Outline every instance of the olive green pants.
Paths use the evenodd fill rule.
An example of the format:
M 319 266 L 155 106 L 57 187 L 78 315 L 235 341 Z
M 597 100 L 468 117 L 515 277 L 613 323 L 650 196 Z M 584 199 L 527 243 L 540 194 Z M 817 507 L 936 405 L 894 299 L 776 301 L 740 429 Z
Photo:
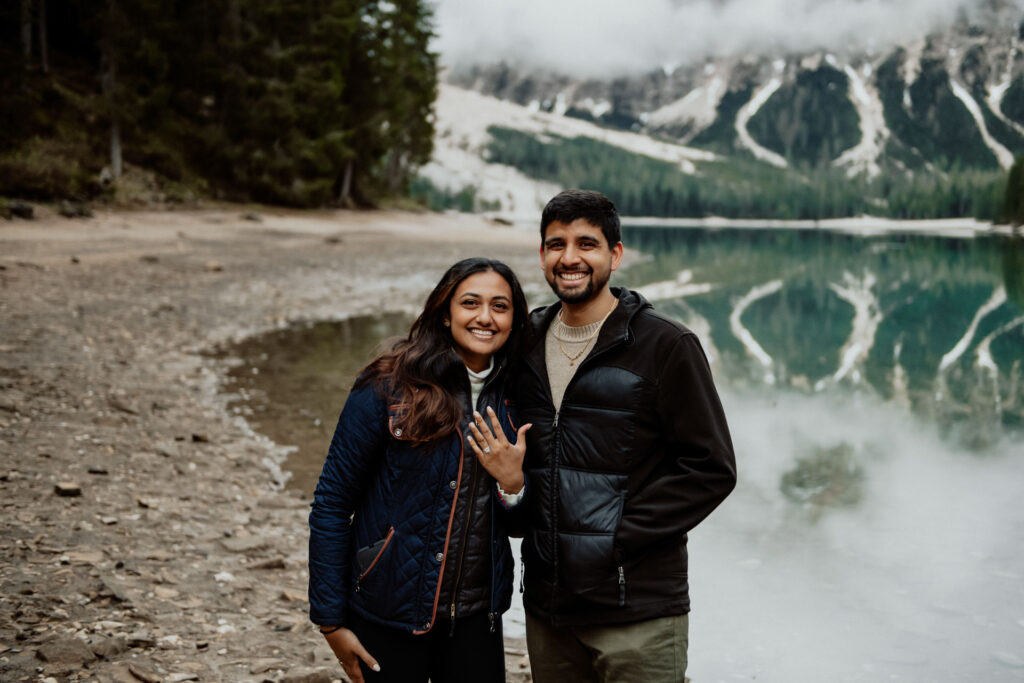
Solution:
M 555 626 L 526 613 L 527 644 L 534 683 L 565 683 L 569 682 L 604 683 L 684 683 L 687 663 L 688 631 L 688 615 L 671 616 L 628 624 L 604 626 Z

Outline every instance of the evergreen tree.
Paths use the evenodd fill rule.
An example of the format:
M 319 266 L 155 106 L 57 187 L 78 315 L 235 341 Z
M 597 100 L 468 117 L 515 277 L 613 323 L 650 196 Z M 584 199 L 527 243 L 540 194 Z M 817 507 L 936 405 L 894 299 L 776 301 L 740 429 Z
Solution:
M 21 194 L 45 197 L 68 192 L 70 185 L 58 163 L 96 177 L 104 164 L 117 176 L 122 161 L 156 171 L 163 178 L 211 190 L 218 196 L 308 206 L 340 202 L 372 203 L 389 195 L 405 193 L 413 169 L 429 160 L 433 136 L 432 105 L 437 89 L 437 59 L 428 49 L 431 15 L 425 1 L 309 0 L 106 0 L 99 5 L 88 0 L 22 0 L 1 5 L 0 22 L 9 40 L 0 41 L 0 78 L 6 95 L 0 109 L 0 155 L 0 185 Z M 46 78 L 43 69 L 29 69 L 45 54 L 44 43 L 59 57 L 59 66 Z M 35 174 L 29 166 L 67 154 L 71 145 L 75 163 L 57 162 Z

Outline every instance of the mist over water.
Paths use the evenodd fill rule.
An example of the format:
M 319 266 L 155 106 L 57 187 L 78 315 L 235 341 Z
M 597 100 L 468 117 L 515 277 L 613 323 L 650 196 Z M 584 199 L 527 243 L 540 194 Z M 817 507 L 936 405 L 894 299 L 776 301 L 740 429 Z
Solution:
M 967 452 L 940 436 L 936 426 L 874 398 L 843 395 L 810 396 L 784 391 L 737 393 L 727 388 L 721 393 L 732 427 L 741 478 L 734 494 L 690 535 L 691 626 L 690 675 L 694 681 L 991 681 L 1024 679 L 1024 450 L 1020 439 L 1004 438 L 981 457 Z M 861 501 L 852 506 L 820 509 L 792 504 L 780 491 L 780 478 L 794 466 L 795 455 L 840 443 L 848 444 L 866 473 Z
M 679 230 L 628 226 L 623 235 L 631 256 L 612 282 L 644 291 L 658 309 L 694 328 L 708 353 L 733 435 L 740 475 L 736 492 L 690 535 L 691 630 L 689 675 L 695 682 L 1024 681 L 1024 277 L 1024 247 L 1021 242 L 898 235 L 873 237 L 777 230 Z M 276 442 L 300 447 L 285 463 L 294 476 L 289 485 L 310 496 L 338 414 L 356 372 L 371 358 L 382 339 L 407 332 L 410 315 L 391 314 L 301 326 L 247 341 L 228 353 L 242 360 L 232 371 L 235 411 Z M 519 604 L 505 617 L 506 635 L 523 635 Z

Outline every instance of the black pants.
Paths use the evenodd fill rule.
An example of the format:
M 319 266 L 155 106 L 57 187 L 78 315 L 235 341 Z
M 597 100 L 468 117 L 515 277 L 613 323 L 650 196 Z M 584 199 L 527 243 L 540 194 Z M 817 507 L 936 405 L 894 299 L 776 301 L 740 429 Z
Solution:
M 504 647 L 500 617 L 496 618 L 493 633 L 487 613 L 456 619 L 454 630 L 450 620 L 438 619 L 429 633 L 416 635 L 370 622 L 355 615 L 351 616 L 349 628 L 354 632 L 368 652 L 376 659 L 382 669 L 378 674 L 361 662 L 361 668 L 367 683 L 426 683 L 428 679 L 432 683 L 505 683 Z

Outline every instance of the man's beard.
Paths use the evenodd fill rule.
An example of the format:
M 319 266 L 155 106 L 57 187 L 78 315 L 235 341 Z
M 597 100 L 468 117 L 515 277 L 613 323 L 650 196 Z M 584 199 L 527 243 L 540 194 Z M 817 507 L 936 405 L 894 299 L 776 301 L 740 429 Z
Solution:
M 610 278 L 610 273 L 604 279 L 600 279 L 596 272 L 592 268 L 589 272 L 589 279 L 586 286 L 576 291 L 566 291 L 561 289 L 558 284 L 558 274 L 561 272 L 588 272 L 577 270 L 567 270 L 563 269 L 554 273 L 552 279 L 548 279 L 548 283 L 556 295 L 562 302 L 572 304 L 583 303 L 590 300 L 606 285 Z

